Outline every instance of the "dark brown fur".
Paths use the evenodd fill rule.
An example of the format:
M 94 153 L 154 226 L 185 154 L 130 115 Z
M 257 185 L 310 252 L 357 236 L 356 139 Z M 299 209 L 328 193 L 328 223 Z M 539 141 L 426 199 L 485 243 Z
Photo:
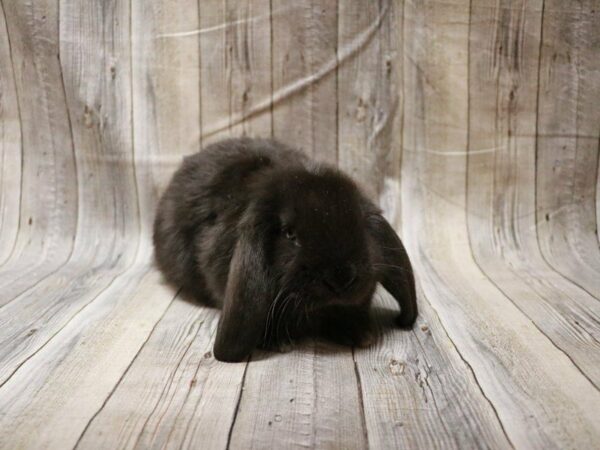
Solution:
M 374 204 L 366 198 L 349 178 L 336 169 L 314 163 L 302 154 L 275 141 L 243 138 L 223 141 L 185 159 L 160 201 L 154 227 L 154 243 L 157 264 L 167 280 L 201 302 L 222 309 L 214 350 L 215 358 L 225 361 L 238 361 L 246 358 L 255 346 L 274 347 L 306 335 L 320 335 L 348 345 L 365 345 L 371 338 L 369 310 L 376 283 L 380 281 L 401 306 L 398 325 L 411 327 L 417 316 L 416 296 L 412 269 L 407 255 L 399 238 Z

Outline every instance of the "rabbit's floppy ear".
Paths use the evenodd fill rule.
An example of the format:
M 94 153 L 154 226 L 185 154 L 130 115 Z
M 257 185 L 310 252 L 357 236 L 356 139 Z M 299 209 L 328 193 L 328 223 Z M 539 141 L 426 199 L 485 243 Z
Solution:
M 400 306 L 401 312 L 397 320 L 398 325 L 402 327 L 412 327 L 418 313 L 414 275 L 411 264 L 403 244 L 391 226 L 384 217 L 379 214 L 373 214 L 368 219 L 368 230 L 375 242 L 380 258 L 376 262 L 376 272 L 380 275 L 378 280 L 389 293 L 393 296 Z
M 214 348 L 215 358 L 221 361 L 234 362 L 240 361 L 246 358 L 258 344 L 263 334 L 269 307 L 271 303 L 274 283 L 273 277 L 269 272 L 265 251 L 265 231 L 251 224 L 246 224 L 242 229 L 231 261 L 222 312 L 218 326 Z

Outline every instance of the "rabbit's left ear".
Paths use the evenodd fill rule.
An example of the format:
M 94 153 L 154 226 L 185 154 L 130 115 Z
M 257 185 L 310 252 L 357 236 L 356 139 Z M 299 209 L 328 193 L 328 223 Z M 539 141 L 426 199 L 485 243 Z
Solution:
M 411 328 L 416 319 L 418 313 L 415 283 L 412 267 L 404 246 L 394 230 L 384 217 L 379 214 L 374 214 L 368 218 L 368 230 L 374 240 L 378 250 L 379 257 L 376 263 L 376 272 L 380 275 L 378 280 L 389 293 L 393 296 L 400 306 L 401 311 L 396 323 L 402 327 Z
M 264 332 L 268 311 L 272 298 L 274 282 L 268 268 L 265 253 L 265 237 L 256 227 L 247 226 L 242 230 L 231 260 L 222 313 L 218 326 L 213 352 L 216 359 L 228 362 L 238 362 L 246 358 L 258 344 Z

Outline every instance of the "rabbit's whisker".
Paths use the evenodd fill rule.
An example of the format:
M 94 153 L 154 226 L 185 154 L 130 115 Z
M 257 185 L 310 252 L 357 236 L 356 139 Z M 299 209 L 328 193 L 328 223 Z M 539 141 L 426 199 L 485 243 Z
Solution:
M 409 272 L 410 272 L 407 268 L 400 266 L 396 265 L 379 263 L 376 263 L 372 265 L 375 267 L 390 267 L 398 269 L 402 271 Z
M 297 296 L 294 306 L 294 311 L 296 315 L 296 328 L 300 328 L 302 324 L 301 321 L 303 317 L 300 310 L 300 307 L 303 303 L 301 298 Z
M 286 331 L 287 333 L 287 324 L 288 322 L 285 316 L 286 311 L 288 306 L 291 302 L 294 297 L 295 296 L 290 295 L 286 296 L 284 301 L 282 301 L 281 314 L 280 312 L 277 329 L 278 338 L 279 340 L 279 333 L 280 325 L 282 325 L 282 322 L 286 327 Z M 288 333 L 288 339 L 289 337 L 289 331 Z
M 273 324 L 272 329 L 273 339 L 276 341 L 280 340 L 279 339 L 279 326 L 281 315 L 281 306 L 285 301 L 287 299 L 287 295 L 278 302 L 277 306 L 274 310 L 273 317 Z
M 285 291 L 285 286 L 282 286 L 272 303 L 269 309 L 266 322 L 264 332 L 263 339 L 266 343 L 268 332 L 269 332 L 269 328 L 275 317 L 277 305 L 282 295 Z

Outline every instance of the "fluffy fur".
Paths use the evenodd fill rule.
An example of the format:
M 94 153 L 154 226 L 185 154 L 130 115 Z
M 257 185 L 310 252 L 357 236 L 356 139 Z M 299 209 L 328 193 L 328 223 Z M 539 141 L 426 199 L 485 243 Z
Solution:
M 363 194 L 352 180 L 335 168 L 314 163 L 301 153 L 276 141 L 243 138 L 223 141 L 209 146 L 201 152 L 186 158 L 172 179 L 159 204 L 154 226 L 154 244 L 157 264 L 169 282 L 200 302 L 222 309 L 214 350 L 215 358 L 225 361 L 239 361 L 247 357 L 255 347 L 276 347 L 306 335 L 319 335 L 347 345 L 366 345 L 372 341 L 369 310 L 376 283 L 380 282 L 399 303 L 401 311 L 397 321 L 399 326 L 410 327 L 416 319 L 417 309 L 413 272 L 403 245 L 378 208 Z

